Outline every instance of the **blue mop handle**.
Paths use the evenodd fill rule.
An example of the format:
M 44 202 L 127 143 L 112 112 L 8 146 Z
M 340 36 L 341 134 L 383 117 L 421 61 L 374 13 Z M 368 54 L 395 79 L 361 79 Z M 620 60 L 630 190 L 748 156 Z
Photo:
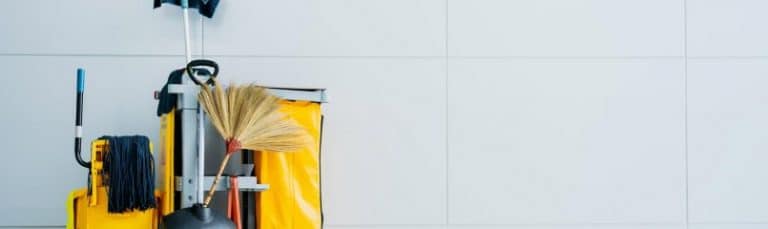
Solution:
M 82 166 L 86 168 L 91 168 L 91 163 L 86 161 L 82 159 L 81 155 L 82 143 L 82 123 L 83 103 L 85 84 L 85 70 L 79 67 L 77 70 L 76 106 L 75 129 L 75 157 L 78 163 Z
M 85 84 L 85 70 L 81 68 L 78 68 L 77 71 L 77 91 L 78 93 L 82 93 L 84 92 Z
M 181 0 L 180 4 L 182 8 L 189 8 L 189 4 L 188 0 Z

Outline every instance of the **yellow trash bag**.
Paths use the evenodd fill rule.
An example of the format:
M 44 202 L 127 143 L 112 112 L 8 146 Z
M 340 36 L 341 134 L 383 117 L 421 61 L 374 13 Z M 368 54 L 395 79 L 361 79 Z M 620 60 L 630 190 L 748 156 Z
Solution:
M 283 153 L 263 152 L 255 152 L 255 170 L 260 183 L 268 184 L 270 188 L 264 192 L 256 193 L 256 224 L 258 229 L 321 229 L 322 221 L 320 186 L 320 144 L 322 117 L 319 103 L 303 101 L 283 101 L 281 109 L 305 128 L 315 140 L 315 144 L 300 151 Z

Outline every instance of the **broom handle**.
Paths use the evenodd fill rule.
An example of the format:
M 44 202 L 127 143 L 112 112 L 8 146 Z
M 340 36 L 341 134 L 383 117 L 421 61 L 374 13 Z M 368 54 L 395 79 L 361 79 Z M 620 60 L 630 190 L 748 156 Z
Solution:
M 227 153 L 224 158 L 214 179 L 212 185 L 209 190 L 203 206 L 206 207 L 208 206 L 215 192 L 215 188 L 216 188 L 226 166 L 227 165 L 231 155 L 231 153 Z

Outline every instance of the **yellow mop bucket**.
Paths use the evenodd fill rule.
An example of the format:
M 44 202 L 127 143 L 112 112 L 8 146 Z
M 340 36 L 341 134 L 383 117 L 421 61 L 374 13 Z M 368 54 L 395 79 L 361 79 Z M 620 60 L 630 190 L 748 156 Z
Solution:
M 68 216 L 67 229 L 100 229 L 104 228 L 119 229 L 124 229 L 145 228 L 152 229 L 157 228 L 159 216 L 154 208 L 142 211 L 132 211 L 124 213 L 109 213 L 108 206 L 108 193 L 104 175 L 104 159 L 105 154 L 108 149 L 108 144 L 107 140 L 97 140 L 92 143 L 92 156 L 90 172 L 90 187 L 76 190 L 71 193 L 67 201 L 67 208 Z M 159 197 L 159 193 L 154 196 Z

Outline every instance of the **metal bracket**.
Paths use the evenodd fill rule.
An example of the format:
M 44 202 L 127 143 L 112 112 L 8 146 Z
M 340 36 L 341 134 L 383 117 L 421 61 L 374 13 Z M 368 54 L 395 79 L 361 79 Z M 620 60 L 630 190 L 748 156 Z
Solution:
M 277 96 L 287 100 L 293 100 L 308 101 L 322 103 L 327 103 L 327 99 L 325 89 L 305 88 L 293 88 L 271 87 L 267 87 L 270 92 Z
M 168 92 L 172 94 L 179 94 L 181 98 L 178 104 L 178 108 L 183 110 L 192 109 L 196 110 L 198 106 L 197 96 L 200 90 L 199 86 L 192 84 L 168 84 Z
M 259 192 L 267 190 L 270 186 L 266 184 L 258 184 L 257 177 L 253 176 L 243 176 L 241 177 L 237 177 L 239 186 L 238 189 L 242 191 L 253 192 Z M 215 188 L 216 191 L 226 191 L 231 189 L 230 180 L 230 176 L 222 176 L 218 184 Z M 177 176 L 175 182 L 176 186 L 176 190 L 182 190 L 184 185 L 182 178 Z M 213 182 L 214 176 L 206 176 L 204 179 L 204 183 L 205 187 L 210 187 Z
M 274 87 L 267 87 L 270 92 L 281 98 L 289 100 L 296 100 L 309 101 L 323 103 L 327 103 L 328 101 L 325 89 L 319 88 L 296 88 Z M 184 100 L 184 103 L 181 109 L 187 108 L 196 109 L 197 105 L 197 100 L 196 96 L 200 90 L 199 86 L 182 84 L 169 84 L 168 89 L 169 93 L 176 94 L 196 95 L 193 98 Z

